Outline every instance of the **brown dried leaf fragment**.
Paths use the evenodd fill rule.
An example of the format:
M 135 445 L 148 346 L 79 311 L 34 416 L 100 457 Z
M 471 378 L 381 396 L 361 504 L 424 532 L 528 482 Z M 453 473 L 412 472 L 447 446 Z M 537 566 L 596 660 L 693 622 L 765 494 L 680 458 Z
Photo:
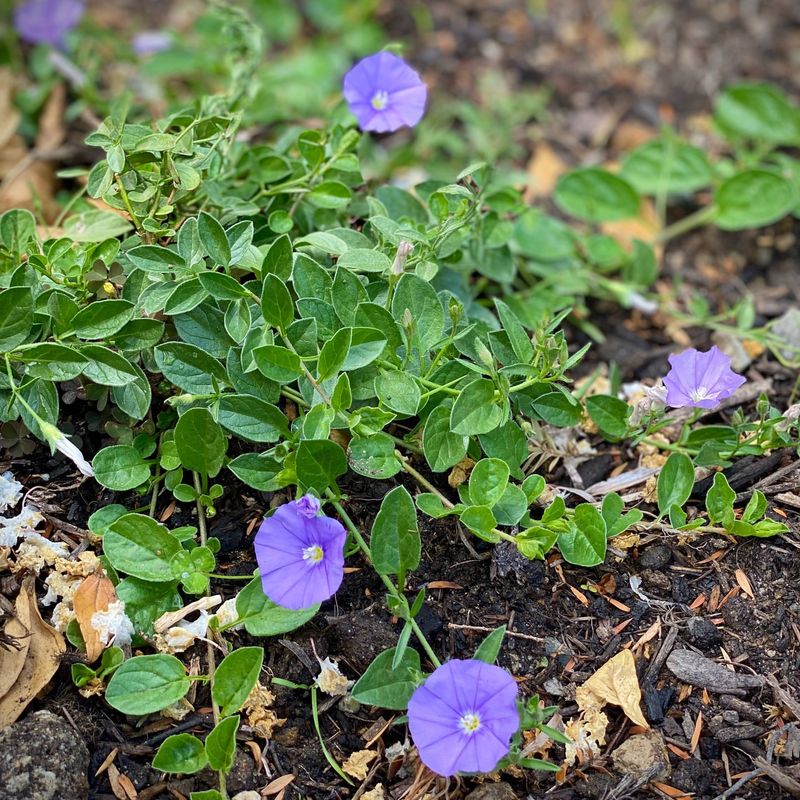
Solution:
M 73 606 L 86 646 L 87 661 L 91 664 L 99 658 L 106 646 L 100 641 L 99 633 L 92 625 L 92 616 L 99 611 L 106 611 L 111 603 L 117 599 L 113 584 L 104 574 L 97 572 L 85 578 L 73 596 Z

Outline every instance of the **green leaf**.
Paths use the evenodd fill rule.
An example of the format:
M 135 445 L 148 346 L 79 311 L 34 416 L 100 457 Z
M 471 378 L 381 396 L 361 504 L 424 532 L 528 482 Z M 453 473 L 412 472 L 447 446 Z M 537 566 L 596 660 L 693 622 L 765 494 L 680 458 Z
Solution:
M 496 526 L 496 520 L 491 509 L 487 506 L 469 506 L 460 513 L 459 517 L 461 522 L 481 539 L 494 543 L 500 542 L 500 538 L 493 530 Z
M 298 447 L 295 466 L 299 483 L 306 489 L 314 489 L 320 496 L 334 483 L 336 479 L 347 471 L 347 459 L 344 451 L 339 445 L 328 439 L 322 440 L 302 440 Z
M 657 486 L 657 502 L 659 511 L 662 515 L 668 513 L 672 506 L 682 507 L 690 497 L 695 477 L 692 462 L 686 455 L 679 453 L 671 453 L 658 475 Z
M 181 548 L 179 541 L 169 533 L 165 527 L 146 515 L 131 513 L 122 516 L 111 524 L 103 540 L 104 553 L 115 569 L 149 582 L 168 582 L 172 580 L 170 560 Z
M 408 648 L 404 652 L 399 664 L 395 669 L 391 668 L 395 653 L 395 647 L 382 652 L 374 659 L 360 679 L 356 682 L 351 691 L 351 697 L 363 705 L 373 705 L 394 710 L 405 710 L 411 697 L 417 686 L 417 676 L 421 670 L 419 655 L 415 650 Z
M 573 427 L 579 423 L 581 416 L 581 407 L 575 398 L 560 390 L 543 393 L 530 401 L 536 413 L 545 421 L 557 427 Z
M 512 476 L 520 480 L 524 477 L 520 467 L 529 456 L 527 436 L 516 422 L 509 420 L 505 424 L 486 434 L 482 434 L 479 438 L 480 444 L 486 456 L 500 459 L 508 464 Z
M 86 339 L 104 339 L 113 335 L 132 319 L 135 308 L 134 304 L 126 300 L 120 299 L 110 299 L 91 303 L 79 311 L 72 319 L 72 325 L 77 336 Z
M 479 660 L 489 664 L 495 664 L 500 651 L 506 631 L 506 626 L 504 625 L 495 629 L 485 637 L 473 656 L 474 660 Z
M 655 195 L 693 192 L 710 184 L 712 179 L 712 169 L 706 156 L 703 151 L 677 139 L 672 135 L 647 142 L 629 153 L 624 159 L 621 171 L 622 176 L 640 193 Z
M 726 230 L 739 230 L 764 226 L 782 218 L 791 212 L 797 202 L 797 193 L 792 183 L 776 173 L 761 169 L 751 169 L 736 174 L 725 180 L 717 189 L 714 200 L 716 210 L 714 221 L 717 226 Z
M 234 278 L 224 273 L 216 272 L 202 272 L 197 277 L 200 284 L 205 291 L 217 300 L 233 301 L 245 298 L 249 296 L 248 291 Z
M 562 555 L 567 562 L 586 567 L 596 566 L 604 561 L 607 544 L 606 524 L 599 511 L 592 505 L 585 503 L 576 507 L 567 531 L 560 533 L 558 537 L 558 545 Z
M 421 400 L 421 391 L 415 379 L 405 371 L 393 371 L 381 372 L 374 381 L 375 392 L 381 403 L 393 411 L 406 416 L 413 416 L 417 413 Z
M 138 635 L 153 636 L 153 623 L 164 613 L 181 608 L 183 603 L 181 596 L 177 590 L 177 581 L 170 581 L 159 583 L 148 581 L 133 577 L 126 577 L 117 584 L 116 589 L 118 599 L 125 603 L 125 613 L 130 619 Z
M 459 463 L 466 456 L 468 441 L 468 437 L 450 432 L 450 425 L 451 411 L 445 406 L 437 406 L 428 416 L 423 429 L 423 453 L 432 471 L 441 472 Z
M 190 689 L 190 681 L 186 676 L 184 667 L 180 660 L 170 655 L 160 654 L 154 655 L 136 656 L 126 661 L 116 670 L 107 687 L 105 699 L 113 708 L 124 714 L 143 715 L 159 711 L 179 701 Z
M 370 550 L 374 568 L 380 575 L 404 575 L 418 566 L 421 553 L 421 545 L 414 501 L 404 486 L 397 486 L 384 497 L 372 527 L 370 542 Z
M 387 255 L 380 251 L 366 248 L 359 248 L 349 250 L 341 255 L 337 261 L 337 266 L 353 272 L 382 273 L 387 271 L 391 266 L 391 260 Z
M 36 220 L 33 214 L 26 209 L 16 208 L 7 211 L 0 216 L 0 240 L 11 253 L 21 254 L 30 240 L 35 236 L 36 226 Z
M 778 87 L 767 84 L 739 84 L 727 88 L 716 97 L 714 112 L 715 118 L 719 126 L 727 133 L 775 144 L 796 145 L 800 144 L 800 115 L 785 94 Z
M 260 576 L 256 577 L 239 592 L 236 598 L 237 613 L 244 623 L 245 629 L 251 636 L 268 637 L 284 634 L 299 628 L 314 617 L 319 609 L 319 604 L 300 610 L 290 610 L 273 603 L 264 593 Z
M 494 384 L 489 379 L 479 378 L 466 385 L 457 398 L 453 406 L 450 417 L 450 429 L 453 434 L 472 435 L 488 433 L 501 425 L 507 420 L 508 414 L 507 401 L 498 401 Z
M 273 274 L 283 281 L 289 280 L 292 273 L 293 261 L 293 253 L 291 239 L 286 235 L 282 235 L 275 240 L 270 247 L 265 256 L 262 267 L 262 275 Z
M 303 372 L 299 356 L 286 348 L 275 345 L 263 345 L 254 349 L 252 354 L 259 371 L 267 377 L 281 384 L 289 383 L 297 379 Z
M 203 742 L 195 736 L 187 733 L 182 733 L 169 736 L 163 741 L 155 755 L 152 763 L 153 769 L 166 773 L 183 774 L 192 774 L 200 770 L 207 765 L 208 761 Z
M 190 312 L 203 302 L 207 298 L 208 294 L 197 277 L 194 277 L 179 283 L 167 298 L 164 304 L 164 313 L 170 316 L 174 316 Z
M 215 392 L 215 381 L 217 386 L 227 385 L 228 378 L 223 366 L 214 358 L 197 346 L 180 342 L 169 342 L 158 346 L 154 350 L 155 363 L 166 379 L 186 392 L 194 394 L 210 394 Z
M 120 354 L 100 345 L 83 345 L 80 349 L 81 354 L 88 359 L 82 371 L 87 378 L 101 385 L 114 387 L 127 385 L 139 377 L 139 372 L 131 362 Z
M 335 375 L 343 365 L 351 343 L 352 328 L 342 328 L 333 335 L 323 346 L 320 352 L 317 366 L 318 378 L 321 381 L 327 380 Z
M 156 245 L 141 245 L 126 252 L 126 257 L 136 268 L 152 273 L 163 274 L 185 270 L 187 265 L 182 255 L 170 249 Z
M 287 418 L 277 407 L 251 395 L 241 394 L 224 394 L 219 402 L 217 418 L 221 425 L 241 438 L 254 442 L 275 442 L 289 435 Z
M 444 332 L 444 310 L 438 296 L 429 283 L 411 273 L 405 273 L 401 277 L 396 286 L 392 301 L 392 314 L 396 320 L 402 322 L 406 309 L 410 312 L 410 316 L 414 326 L 414 337 L 421 352 L 426 352 L 440 340 Z
M 0 294 L 0 350 L 9 351 L 26 340 L 33 324 L 33 296 L 29 287 L 11 287 L 3 290 Z
M 280 484 L 275 480 L 282 469 L 282 465 L 267 453 L 245 453 L 230 461 L 227 466 L 236 477 L 250 487 L 263 491 L 275 491 L 283 486 L 287 485 L 289 481 Z
M 754 522 L 760 519 L 765 513 L 767 509 L 767 499 L 763 492 L 755 489 L 742 515 L 742 520 L 746 522 Z
M 31 376 L 53 381 L 64 381 L 73 379 L 79 375 L 87 362 L 87 358 L 80 352 L 66 345 L 47 342 L 23 346 L 17 349 L 14 357 L 27 364 L 27 373 Z
M 471 502 L 476 505 L 492 507 L 501 499 L 507 487 L 510 473 L 508 465 L 499 459 L 487 458 L 479 461 L 474 466 L 469 479 L 469 494 Z
M 615 439 L 621 438 L 626 434 L 628 427 L 628 418 L 631 412 L 630 406 L 618 398 L 606 395 L 592 395 L 586 399 L 587 412 L 592 420 L 598 427 L 601 432 Z
M 713 482 L 706 495 L 706 507 L 711 522 L 716 523 L 722 522 L 729 524 L 733 522 L 733 506 L 737 495 L 730 486 L 724 473 L 716 472 Z
M 147 481 L 150 477 L 150 467 L 135 448 L 129 445 L 115 445 L 101 449 L 95 456 L 92 462 L 96 480 L 102 485 L 115 491 L 125 491 L 136 488 Z
M 215 264 L 223 266 L 228 266 L 231 260 L 231 250 L 224 230 L 217 219 L 202 211 L 197 217 L 198 233 L 201 241 L 206 252 Z
M 565 212 L 586 221 L 601 222 L 631 218 L 636 216 L 639 210 L 640 199 L 634 188 L 622 178 L 598 167 L 590 167 L 573 170 L 560 178 L 556 187 L 554 197 L 556 204 Z
M 349 188 L 344 184 L 338 181 L 332 180 L 326 180 L 314 187 L 306 196 L 312 204 L 320 208 L 335 209 L 341 208 L 347 205 L 350 201 L 352 194 Z
M 261 308 L 263 317 L 266 322 L 284 332 L 294 319 L 294 304 L 290 294 L 284 282 L 274 274 L 267 273 L 264 278 L 261 299 Z
M 236 734 L 238 730 L 240 721 L 239 716 L 230 716 L 221 720 L 207 736 L 205 742 L 205 749 L 210 767 L 219 772 L 228 773 L 232 769 L 236 751 Z
M 175 428 L 175 443 L 181 463 L 185 468 L 212 477 L 218 474 L 223 464 L 227 448 L 227 439 L 218 424 L 207 409 L 198 407 L 189 409 L 180 418 Z
M 604 496 L 601 508 L 601 513 L 606 524 L 607 533 L 607 537 L 611 538 L 618 535 L 631 526 L 641 521 L 643 514 L 639 509 L 632 509 L 628 514 L 623 514 L 624 507 L 624 503 L 621 497 L 615 492 L 610 492 Z
M 389 478 L 401 471 L 401 465 L 395 454 L 395 442 L 386 434 L 381 432 L 369 437 L 354 436 L 348 446 L 348 460 L 351 467 L 354 471 L 367 477 L 384 480 Z
M 387 340 L 386 336 L 379 330 L 373 328 L 353 327 L 351 331 L 350 345 L 342 366 L 343 370 L 349 371 L 362 368 L 371 363 L 380 356 L 386 346 Z
M 221 714 L 225 716 L 235 713 L 240 709 L 258 680 L 263 662 L 264 652 L 262 647 L 242 647 L 234 650 L 226 656 L 216 668 L 211 689 L 212 699 L 219 705 Z

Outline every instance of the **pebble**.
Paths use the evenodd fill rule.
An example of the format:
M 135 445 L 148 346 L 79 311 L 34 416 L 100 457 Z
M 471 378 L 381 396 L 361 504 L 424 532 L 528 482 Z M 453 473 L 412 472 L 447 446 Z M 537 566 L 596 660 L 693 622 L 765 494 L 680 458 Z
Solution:
M 722 643 L 723 637 L 721 631 L 705 617 L 693 617 L 689 619 L 687 627 L 688 638 L 690 642 L 702 650 L 706 650 L 717 647 Z
M 518 796 L 509 784 L 501 781 L 497 783 L 489 783 L 481 785 L 475 789 L 466 796 L 465 800 L 518 800 Z
M 642 568 L 647 569 L 662 569 L 671 563 L 672 559 L 672 551 L 668 546 L 656 544 L 649 547 L 643 551 L 639 558 L 639 563 Z

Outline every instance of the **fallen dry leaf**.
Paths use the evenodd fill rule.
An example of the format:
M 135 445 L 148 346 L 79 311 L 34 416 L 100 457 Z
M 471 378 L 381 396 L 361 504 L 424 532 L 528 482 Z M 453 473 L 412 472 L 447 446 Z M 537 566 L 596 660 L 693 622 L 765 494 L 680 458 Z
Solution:
M 559 178 L 569 169 L 566 163 L 553 149 L 547 142 L 542 142 L 537 146 L 533 156 L 529 162 L 527 168 L 528 184 L 526 188 L 524 198 L 526 202 L 541 197 L 551 195 Z
M 91 624 L 92 616 L 99 611 L 106 611 L 111 603 L 117 599 L 113 583 L 103 574 L 99 572 L 88 576 L 83 580 L 73 596 L 73 606 L 81 632 L 86 645 L 87 660 L 90 665 L 99 658 L 105 648 L 99 637 L 99 633 Z
M 15 612 L 16 616 L 10 617 L 4 628 L 4 637 L 14 644 L 0 648 L 0 697 L 4 696 L 14 684 L 18 678 L 26 661 L 30 645 L 30 608 L 21 591 L 16 603 Z
M 650 726 L 640 710 L 641 693 L 636 672 L 635 660 L 631 651 L 624 649 L 602 666 L 581 686 L 576 689 L 576 702 L 581 710 L 600 709 L 609 703 L 620 706 L 631 721 L 648 730 Z
M 750 599 L 755 599 L 753 588 L 747 576 L 742 569 L 738 568 L 735 571 L 735 576 L 737 583 L 744 593 L 750 597 Z
M 265 787 L 260 792 L 262 796 L 266 797 L 280 792 L 296 779 L 294 774 L 289 773 L 273 780 Z
M 367 776 L 369 769 L 369 764 L 377 757 L 378 753 L 370 750 L 361 750 L 352 753 L 342 766 L 343 771 L 352 777 L 363 781 Z
M 65 640 L 60 633 L 43 621 L 39 612 L 35 592 L 35 578 L 29 577 L 24 580 L 18 599 L 18 614 L 23 617 L 28 616 L 30 620 L 30 643 L 26 660 L 20 673 L 13 685 L 0 699 L 0 730 L 14 722 L 39 692 L 47 685 L 59 666 L 61 654 L 66 650 Z

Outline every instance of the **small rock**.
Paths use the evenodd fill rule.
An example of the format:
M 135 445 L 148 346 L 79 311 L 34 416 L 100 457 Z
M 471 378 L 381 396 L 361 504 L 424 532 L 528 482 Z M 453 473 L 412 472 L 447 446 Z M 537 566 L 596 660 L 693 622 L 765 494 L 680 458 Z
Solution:
M 738 712 L 734 710 L 725 710 L 722 714 L 723 721 L 729 725 L 733 725 L 738 724 L 740 720 Z
M 668 687 L 657 689 L 651 686 L 646 686 L 644 692 L 644 698 L 647 711 L 647 717 L 653 724 L 661 724 L 665 719 L 665 713 L 672 703 L 676 693 L 674 688 Z
M 745 724 L 727 728 L 723 728 L 716 733 L 717 740 L 723 744 L 744 740 L 753 739 L 758 737 L 765 733 L 765 728 L 755 725 Z
M 48 711 L 39 711 L 0 731 L 0 800 L 85 800 L 89 792 L 88 777 L 89 753 L 83 740 L 79 738 L 65 720 Z
M 543 688 L 547 694 L 556 697 L 564 696 L 565 692 L 565 688 L 556 677 L 552 677 L 544 681 Z
M 702 650 L 707 650 L 719 646 L 722 642 L 722 634 L 718 628 L 705 617 L 691 617 L 688 622 L 688 637 L 690 642 Z
M 475 789 L 466 796 L 465 800 L 518 800 L 518 796 L 510 786 L 506 783 L 501 781 L 497 783 L 489 783 L 481 785 Z
M 722 607 L 721 611 L 725 625 L 729 629 L 738 631 L 743 630 L 750 626 L 753 620 L 752 610 L 750 604 L 741 598 L 733 598 Z
M 683 791 L 701 795 L 708 793 L 715 774 L 705 762 L 694 759 L 680 760 L 672 773 L 670 784 Z
M 657 731 L 651 731 L 645 734 L 638 734 L 630 737 L 613 751 L 612 758 L 615 769 L 620 773 L 640 778 L 647 776 L 648 779 L 666 777 L 670 771 L 669 756 L 661 736 Z
M 642 568 L 647 569 L 662 569 L 671 563 L 672 559 L 672 551 L 668 546 L 656 544 L 645 549 L 639 558 L 639 563 Z
M 671 586 L 671 581 L 668 575 L 663 572 L 652 570 L 642 570 L 640 576 L 645 586 L 650 589 L 657 589 L 666 592 L 670 590 Z
M 261 794 L 257 791 L 253 790 L 246 790 L 236 794 L 231 800 L 262 800 Z

